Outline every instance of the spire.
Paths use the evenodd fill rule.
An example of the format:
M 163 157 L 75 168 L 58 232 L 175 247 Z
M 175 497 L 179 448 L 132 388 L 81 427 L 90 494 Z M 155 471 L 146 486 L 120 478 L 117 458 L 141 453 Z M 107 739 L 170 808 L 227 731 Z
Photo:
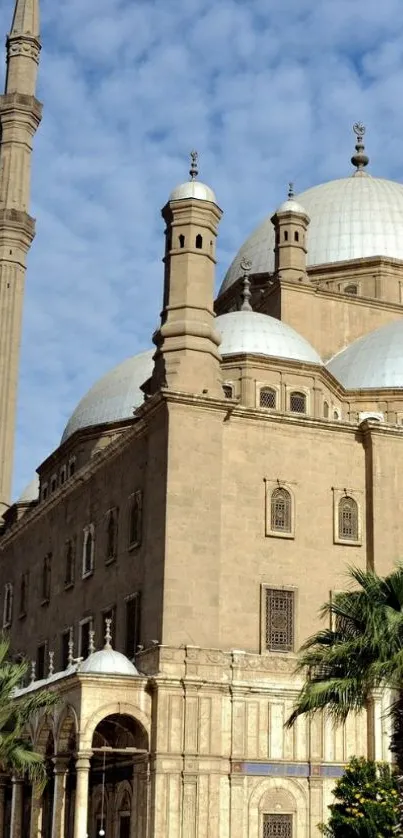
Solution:
M 198 152 L 196 151 L 191 151 L 190 153 L 191 163 L 189 173 L 191 180 L 193 180 L 197 178 L 199 172 L 198 171 Z
M 365 148 L 363 140 L 366 130 L 365 126 L 360 122 L 358 122 L 353 125 L 353 131 L 357 138 L 357 141 L 355 146 L 356 154 L 353 155 L 351 159 L 352 164 L 356 167 L 357 171 L 361 171 L 367 166 L 369 162 L 369 158 L 365 153 Z
M 39 0 L 16 0 L 15 9 L 9 38 L 21 36 L 28 36 L 35 39 L 39 39 L 40 35 L 39 4 Z
M 240 266 L 243 273 L 243 290 L 242 295 L 243 301 L 241 307 L 241 311 L 253 311 L 252 307 L 250 303 L 251 296 L 250 283 L 249 275 L 252 268 L 252 264 L 251 260 L 244 258 L 241 261 Z
M 292 200 L 293 199 L 295 195 L 294 190 L 294 184 L 293 182 L 289 182 L 288 188 L 288 192 L 287 194 L 288 200 Z

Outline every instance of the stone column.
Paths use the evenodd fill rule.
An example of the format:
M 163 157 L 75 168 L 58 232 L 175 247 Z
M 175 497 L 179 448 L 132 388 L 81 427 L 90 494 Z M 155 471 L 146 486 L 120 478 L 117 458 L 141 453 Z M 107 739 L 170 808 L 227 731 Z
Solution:
M 66 796 L 66 783 L 68 768 L 69 756 L 57 756 L 53 758 L 54 766 L 54 793 L 53 802 L 52 825 L 52 838 L 64 838 L 65 824 Z
M 75 803 L 74 826 L 74 838 L 86 838 L 87 834 L 88 818 L 88 802 L 89 784 L 90 762 L 92 755 L 92 751 L 86 751 L 77 753 L 76 766 L 76 790 Z
M 10 838 L 24 838 L 22 831 L 23 805 L 23 792 L 24 780 L 17 777 L 12 777 L 12 795 L 11 818 Z
M 0 774 L 0 838 L 5 838 L 4 829 L 5 831 L 5 792 L 7 784 L 8 779 L 7 775 Z
M 30 838 L 41 838 L 42 834 L 43 808 L 43 796 L 42 791 L 35 782 L 32 787 L 31 809 L 30 828 Z

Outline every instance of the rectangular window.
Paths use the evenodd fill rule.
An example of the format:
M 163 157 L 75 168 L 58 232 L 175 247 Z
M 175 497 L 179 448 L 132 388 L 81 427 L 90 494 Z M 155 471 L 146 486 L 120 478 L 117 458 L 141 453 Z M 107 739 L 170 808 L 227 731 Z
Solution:
M 46 666 L 46 654 L 47 646 L 46 641 L 38 646 L 37 650 L 36 663 L 36 679 L 41 680 L 45 678 Z
M 69 663 L 70 651 L 70 639 L 72 639 L 72 628 L 70 628 L 61 633 L 60 654 L 60 667 L 61 671 L 65 671 L 68 667 Z
M 66 540 L 65 545 L 65 587 L 69 587 L 73 585 L 75 580 L 75 554 L 76 542 L 75 538 L 71 538 Z
M 90 636 L 90 632 L 92 629 L 93 621 L 92 617 L 90 617 L 80 623 L 79 648 L 79 657 L 86 659 L 89 653 Z
M 4 594 L 3 619 L 3 628 L 6 628 L 10 626 L 12 622 L 13 604 L 13 587 L 12 583 L 5 583 Z
M 286 814 L 263 814 L 263 838 L 292 838 L 293 833 L 292 826 L 292 815 Z
M 52 553 L 48 553 L 44 558 L 43 562 L 42 579 L 42 604 L 48 603 L 50 599 L 51 589 L 51 575 Z
M 266 611 L 265 628 L 265 646 L 267 651 L 276 651 L 289 652 L 294 650 L 295 592 L 290 590 L 265 588 L 265 607 Z
M 19 617 L 21 618 L 25 617 L 27 612 L 28 596 L 29 574 L 28 572 L 21 574 L 20 587 Z
M 137 647 L 140 641 L 141 621 L 141 596 L 140 592 L 138 592 L 127 598 L 125 603 L 126 607 L 126 621 L 125 644 L 125 654 L 129 659 L 133 659 L 137 651 Z
M 142 524 L 143 502 L 141 489 L 139 490 L 129 497 L 129 547 L 132 548 L 140 546 L 142 538 Z

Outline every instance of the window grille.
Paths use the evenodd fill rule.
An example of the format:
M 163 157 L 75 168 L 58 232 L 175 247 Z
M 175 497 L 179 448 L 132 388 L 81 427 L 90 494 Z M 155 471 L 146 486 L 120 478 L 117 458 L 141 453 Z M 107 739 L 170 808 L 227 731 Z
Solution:
M 66 586 L 74 584 L 75 574 L 75 540 L 71 539 L 67 539 L 65 546 L 65 584 Z
M 94 564 L 94 548 L 95 544 L 94 537 L 94 529 L 92 524 L 84 530 L 83 553 L 83 576 L 89 575 L 93 572 Z
M 285 488 L 278 488 L 273 491 L 271 497 L 271 530 L 281 532 L 290 533 L 292 529 L 292 520 L 291 495 Z
M 140 545 L 142 537 L 142 492 L 139 490 L 132 495 L 130 500 L 129 523 L 129 546 L 133 547 Z
M 3 621 L 3 628 L 10 626 L 12 621 L 13 603 L 13 587 L 12 583 L 6 583 L 4 591 L 4 598 Z
M 343 540 L 348 540 L 357 541 L 359 537 L 358 518 L 358 506 L 356 501 L 352 498 L 348 496 L 343 496 L 339 502 L 339 514 L 338 518 L 339 532 L 339 538 Z
M 358 289 L 357 285 L 353 284 L 350 284 L 344 288 L 344 292 L 349 295 L 356 296 L 358 293 Z
M 117 553 L 118 531 L 118 511 L 116 508 L 109 510 L 107 518 L 107 534 L 106 557 L 106 561 L 111 561 L 116 558 Z
M 323 405 L 323 415 L 326 420 L 329 416 L 329 405 L 327 401 L 325 401 Z
M 263 819 L 263 838 L 292 838 L 292 815 L 284 814 L 264 814 Z
M 302 413 L 306 413 L 306 395 L 301 392 L 292 392 L 290 396 L 290 408 L 291 412 Z
M 224 397 L 227 399 L 232 399 L 233 397 L 233 389 L 232 385 L 228 384 L 224 384 L 223 387 Z
M 276 407 L 276 391 L 271 388 L 265 387 L 260 390 L 260 407 L 275 409 Z
M 294 646 L 294 592 L 280 589 L 271 589 L 269 587 L 266 591 L 266 649 L 270 651 L 281 651 L 288 652 L 293 650 Z
M 42 602 L 48 602 L 50 598 L 51 588 L 51 570 L 52 554 L 48 553 L 44 558 L 43 562 L 42 577 Z

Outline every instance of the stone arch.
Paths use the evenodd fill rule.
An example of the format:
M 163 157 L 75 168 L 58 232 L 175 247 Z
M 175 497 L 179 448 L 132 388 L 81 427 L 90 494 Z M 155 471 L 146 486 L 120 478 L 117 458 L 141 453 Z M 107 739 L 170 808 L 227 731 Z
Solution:
M 34 749 L 38 752 L 45 755 L 50 753 L 50 747 L 53 742 L 53 751 L 54 753 L 56 739 L 55 730 L 55 720 L 53 716 L 49 715 L 42 715 L 39 719 L 34 733 L 33 740 Z
M 78 731 L 78 719 L 76 709 L 71 705 L 66 705 L 63 709 L 58 719 L 55 732 L 55 738 L 56 752 L 60 754 L 71 753 L 76 750 L 77 737 Z
M 248 817 L 248 832 L 249 838 L 257 838 L 262 835 L 263 814 L 267 813 L 292 814 L 294 818 L 294 833 L 293 838 L 307 838 L 308 834 L 309 814 L 309 806 L 308 791 L 300 781 L 285 777 L 270 777 L 263 780 L 256 786 L 250 795 Z
M 109 716 L 118 715 L 125 715 L 130 717 L 143 728 L 144 732 L 149 740 L 150 730 L 150 721 L 148 716 L 136 705 L 128 704 L 121 702 L 110 702 L 97 709 L 97 710 L 87 721 L 80 736 L 79 747 L 80 750 L 90 749 L 94 733 L 100 722 Z

